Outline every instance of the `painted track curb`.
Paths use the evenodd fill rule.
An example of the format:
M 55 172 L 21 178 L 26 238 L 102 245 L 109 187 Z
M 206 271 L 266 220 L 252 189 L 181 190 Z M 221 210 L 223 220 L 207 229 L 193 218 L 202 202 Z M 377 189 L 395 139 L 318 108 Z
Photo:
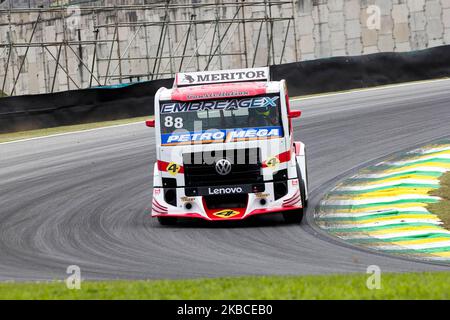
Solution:
M 388 157 L 389 161 L 374 161 L 361 171 L 362 166 L 358 169 L 359 173 L 340 181 L 337 186 L 327 193 L 314 213 L 314 223 L 321 231 L 329 233 L 332 237 L 369 250 L 392 254 L 400 254 L 409 258 L 450 262 L 450 232 L 441 227 L 440 219 L 426 210 L 426 204 L 439 201 L 439 198 L 427 195 L 429 191 L 439 187 L 438 180 L 443 173 L 450 170 L 450 140 L 438 143 L 446 144 L 445 150 L 415 149 L 406 153 L 398 152 Z

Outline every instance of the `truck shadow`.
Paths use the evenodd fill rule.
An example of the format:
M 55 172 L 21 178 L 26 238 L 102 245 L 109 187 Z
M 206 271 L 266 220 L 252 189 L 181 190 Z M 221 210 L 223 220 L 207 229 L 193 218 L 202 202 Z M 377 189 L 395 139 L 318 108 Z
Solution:
M 159 228 L 168 228 L 175 229 L 179 228 L 183 229 L 188 228 L 199 228 L 212 229 L 216 228 L 219 229 L 224 228 L 228 229 L 235 228 L 250 228 L 271 227 L 284 226 L 295 225 L 299 225 L 294 223 L 286 223 L 283 218 L 281 214 L 271 214 L 255 216 L 250 217 L 244 220 L 224 221 L 208 221 L 200 219 L 184 218 L 179 218 L 176 224 L 171 226 L 160 226 L 155 220 L 155 222 Z

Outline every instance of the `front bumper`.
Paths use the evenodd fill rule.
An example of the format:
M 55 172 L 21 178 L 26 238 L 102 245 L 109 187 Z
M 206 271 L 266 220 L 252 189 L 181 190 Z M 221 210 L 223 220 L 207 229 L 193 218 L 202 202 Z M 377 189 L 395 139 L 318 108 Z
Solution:
M 301 209 L 303 206 L 298 178 L 296 179 L 286 180 L 288 189 L 285 196 L 275 200 L 273 183 L 269 182 L 265 183 L 265 191 L 258 193 L 247 193 L 247 206 L 239 208 L 224 207 L 209 209 L 203 196 L 195 196 L 197 197 L 186 196 L 184 188 L 177 188 L 176 194 L 177 200 L 177 206 L 173 206 L 164 201 L 163 188 L 155 188 L 153 193 L 152 210 L 152 217 L 169 217 L 198 218 L 211 221 L 219 221 L 242 220 L 251 216 L 265 214 L 284 212 Z

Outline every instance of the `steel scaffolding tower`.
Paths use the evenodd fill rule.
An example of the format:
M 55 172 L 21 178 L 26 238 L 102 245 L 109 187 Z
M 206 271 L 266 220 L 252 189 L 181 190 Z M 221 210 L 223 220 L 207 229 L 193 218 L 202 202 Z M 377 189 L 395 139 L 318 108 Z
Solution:
M 0 39 L 0 89 L 8 95 L 22 94 L 28 92 L 17 92 L 17 87 L 31 55 L 38 56 L 40 65 L 36 70 L 43 70 L 45 75 L 40 92 L 58 92 L 57 83 L 63 83 L 66 90 L 172 77 L 177 72 L 183 70 L 195 71 L 234 67 L 248 67 L 298 61 L 297 36 L 295 22 L 295 1 L 254 0 L 164 1 L 136 1 L 132 4 L 106 5 L 109 1 L 88 1 L 82 5 L 72 5 L 83 1 L 59 1 L 58 7 L 51 1 L 44 7 L 0 7 L 0 28 L 6 28 L 6 37 Z M 49 25 L 62 26 L 62 32 L 54 35 L 55 40 L 49 41 L 44 28 Z M 27 37 L 17 38 L 17 29 L 28 27 Z M 74 24 L 74 18 L 84 22 L 80 25 Z M 24 22 L 23 16 L 36 18 Z

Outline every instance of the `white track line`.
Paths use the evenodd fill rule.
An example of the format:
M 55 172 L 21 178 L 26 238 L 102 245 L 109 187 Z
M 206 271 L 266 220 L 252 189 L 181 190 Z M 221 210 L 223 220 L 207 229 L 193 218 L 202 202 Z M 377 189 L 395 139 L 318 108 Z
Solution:
M 427 80 L 402 83 L 399 84 L 385 85 L 369 88 L 361 88 L 363 89 L 356 88 L 348 91 L 327 93 L 309 96 L 305 97 L 299 96 L 290 98 L 291 101 L 308 100 L 319 98 L 326 97 L 341 95 L 374 91 L 386 89 L 405 87 L 411 86 L 431 83 L 438 82 L 450 81 L 450 78 L 445 78 L 441 79 Z
M 137 121 L 139 122 L 135 122 L 124 124 L 114 125 L 96 128 L 90 129 L 73 131 L 69 132 L 55 134 L 42 136 L 11 141 L 5 142 L 1 142 L 0 145 L 16 143 L 42 139 L 55 137 L 69 135 L 74 134 L 78 134 L 88 132 L 113 128 L 121 127 L 139 124 L 145 125 L 145 121 Z
M 357 184 L 346 186 L 342 186 L 334 189 L 333 191 L 339 192 L 340 191 L 362 191 L 369 190 L 386 187 L 394 187 L 401 186 L 405 184 L 429 185 L 439 186 L 439 178 L 433 179 L 425 179 L 421 180 L 417 179 L 413 179 L 407 178 L 409 179 L 401 179 L 379 184 L 369 184 L 371 185 L 363 184 Z

